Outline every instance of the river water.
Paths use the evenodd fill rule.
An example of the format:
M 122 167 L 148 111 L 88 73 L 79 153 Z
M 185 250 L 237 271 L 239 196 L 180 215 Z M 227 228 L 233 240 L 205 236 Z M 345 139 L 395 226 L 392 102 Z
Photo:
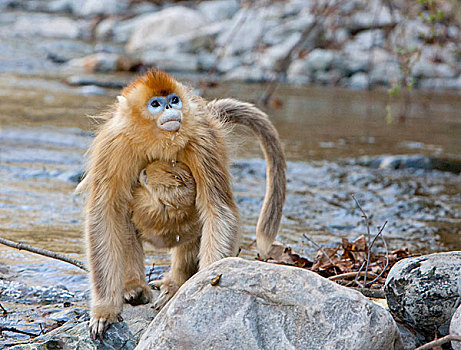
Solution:
M 403 247 L 421 253 L 461 249 L 461 179 L 459 173 L 461 158 L 461 94 L 453 92 L 413 92 L 411 110 L 404 123 L 396 120 L 389 124 L 386 118 L 387 94 L 385 90 L 366 92 L 323 87 L 279 86 L 275 94 L 277 106 L 266 110 L 280 134 L 288 162 L 288 195 L 278 239 L 311 258 L 317 249 L 302 237 L 304 233 L 321 245 L 337 245 L 343 237 L 352 239 L 367 231 L 350 195 L 355 194 L 371 218 L 372 230 L 388 221 L 384 234 L 390 250 Z M 11 26 L 18 16 L 32 17 L 36 14 L 13 11 L 0 12 L 0 236 L 69 255 L 85 261 L 82 216 L 83 199 L 73 193 L 83 169 L 85 151 L 91 142 L 97 121 L 87 117 L 101 112 L 114 101 L 119 91 L 91 86 L 72 86 L 67 82 L 72 73 L 49 57 L 67 59 L 81 57 L 94 51 L 93 43 L 79 40 L 36 37 Z M 83 305 L 88 286 L 86 274 L 69 264 L 0 246 L 0 302 L 10 313 L 0 319 L 0 325 L 13 326 L 36 334 L 50 322 L 49 313 L 62 310 L 62 301 Z M 243 233 L 242 256 L 252 259 L 257 254 L 252 245 L 256 223 L 265 190 L 264 165 L 258 144 L 249 132 L 236 127 L 233 136 L 233 189 L 241 212 Z M 266 86 L 257 84 L 221 83 L 203 92 L 205 98 L 233 97 L 248 101 L 257 99 Z M 146 269 L 155 264 L 154 278 L 170 264 L 167 253 L 147 248 Z M 120 86 L 132 81 L 134 74 L 109 74 L 84 76 L 87 81 L 115 83 Z M 407 158 L 413 154 L 448 160 L 452 171 L 424 170 L 427 158 Z M 420 169 L 376 168 L 383 157 L 382 165 L 404 160 Z M 16 333 L 4 333 L 0 342 L 27 337 Z M 104 51 L 121 52 L 120 44 L 104 43 Z M 197 77 L 179 77 L 197 87 Z M 394 102 L 391 106 L 396 116 L 400 106 Z M 391 159 L 386 155 L 404 155 Z M 384 249 L 380 242 L 376 249 Z M 47 308 L 42 304 L 53 304 Z
M 461 100 L 457 94 L 415 94 L 411 113 L 404 123 L 394 122 L 389 125 L 385 117 L 386 95 L 382 92 L 361 92 L 319 87 L 280 86 L 275 95 L 281 106 L 267 110 L 280 133 L 288 161 L 288 185 L 289 193 L 280 235 L 280 239 L 309 255 L 314 249 L 303 241 L 302 234 L 307 232 L 321 244 L 335 244 L 343 237 L 354 237 L 364 231 L 350 195 L 354 193 L 360 198 L 377 226 L 389 220 L 391 248 L 397 248 L 401 244 L 419 252 L 460 249 L 460 176 L 449 172 L 429 171 L 378 170 L 358 165 L 360 157 L 390 154 L 420 154 L 459 160 L 461 147 Z M 87 117 L 103 111 L 113 101 L 118 91 L 106 88 L 105 95 L 87 95 L 82 87 L 70 87 L 60 79 L 4 74 L 0 82 L 1 95 L 0 114 L 1 131 L 0 228 L 3 237 L 68 254 L 84 260 L 84 244 L 81 212 L 84 200 L 72 193 L 83 168 L 84 154 L 93 137 L 92 131 L 97 122 Z M 237 161 L 233 168 L 235 193 L 241 209 L 245 242 L 248 246 L 254 237 L 254 227 L 264 192 L 264 165 L 258 144 L 248 132 L 237 128 L 232 135 L 236 148 L 231 151 Z M 51 265 L 39 276 L 29 276 L 34 282 L 48 284 L 52 280 L 80 271 L 67 267 L 59 274 L 55 268 L 65 265 L 0 246 L 3 263 L 17 265 L 26 270 L 32 265 L 45 262 Z M 264 87 L 256 84 L 224 83 L 206 91 L 206 98 L 229 96 L 252 101 Z M 149 250 L 147 264 L 168 265 L 168 258 L 165 253 Z M 248 248 L 243 253 L 250 257 L 255 255 L 254 249 Z M 122 76 L 121 81 L 131 77 Z

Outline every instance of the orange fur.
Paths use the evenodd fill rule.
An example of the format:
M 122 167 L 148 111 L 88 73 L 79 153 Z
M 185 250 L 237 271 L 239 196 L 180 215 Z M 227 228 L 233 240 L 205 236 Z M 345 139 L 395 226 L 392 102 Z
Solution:
M 116 321 L 124 301 L 133 304 L 149 302 L 151 294 L 144 277 L 143 253 L 141 241 L 146 240 L 158 247 L 170 248 L 172 255 L 171 270 L 161 282 L 161 294 L 155 306 L 162 307 L 192 274 L 216 261 L 236 254 L 240 237 L 238 212 L 231 189 L 225 123 L 238 123 L 250 127 L 260 139 L 267 162 L 267 191 L 257 229 L 258 248 L 265 253 L 275 237 L 280 223 L 281 212 L 285 198 L 285 163 L 277 132 L 264 113 L 252 105 L 231 99 L 207 102 L 163 72 L 151 71 L 125 88 L 113 110 L 113 116 L 105 120 L 89 150 L 89 161 L 86 176 L 77 189 L 88 191 L 85 228 L 88 248 L 92 294 L 90 329 L 93 336 L 102 336 L 110 323 Z M 180 128 L 176 131 L 164 131 L 157 122 L 167 115 L 166 110 L 161 115 L 149 113 L 147 103 L 153 96 L 168 96 L 174 92 L 182 99 L 181 115 Z M 138 176 L 144 167 L 147 171 L 138 184 Z M 181 176 L 179 183 L 174 176 Z
M 133 247 L 128 243 L 139 241 L 130 219 L 128 203 L 132 200 L 134 188 L 141 169 L 154 160 L 181 161 L 189 167 L 196 182 L 196 207 L 202 230 L 198 255 L 201 269 L 224 257 L 235 255 L 238 245 L 238 212 L 231 191 L 227 151 L 223 128 L 220 122 L 214 119 L 203 100 L 192 94 L 190 90 L 164 73 L 152 71 L 125 89 L 116 107 L 115 115 L 104 123 L 89 150 L 89 161 L 84 188 L 89 192 L 86 207 L 86 231 L 90 269 L 92 297 L 90 328 L 94 337 L 103 334 L 108 324 L 116 320 L 121 311 L 124 294 L 131 295 L 124 287 L 128 283 L 136 289 L 145 290 L 146 284 L 140 270 L 135 273 L 133 266 L 141 266 L 142 254 L 135 256 Z M 183 119 L 180 130 L 176 132 L 166 132 L 158 128 L 154 121 L 158 117 L 147 112 L 147 103 L 153 94 L 164 91 L 168 93 L 171 89 L 180 96 L 183 102 L 182 111 Z

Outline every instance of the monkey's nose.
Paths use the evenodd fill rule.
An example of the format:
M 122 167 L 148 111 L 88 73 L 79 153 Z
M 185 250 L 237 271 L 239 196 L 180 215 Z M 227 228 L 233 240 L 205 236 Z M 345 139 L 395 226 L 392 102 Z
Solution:
M 170 106 L 172 105 L 167 104 L 169 105 L 166 105 L 165 109 L 173 108 Z

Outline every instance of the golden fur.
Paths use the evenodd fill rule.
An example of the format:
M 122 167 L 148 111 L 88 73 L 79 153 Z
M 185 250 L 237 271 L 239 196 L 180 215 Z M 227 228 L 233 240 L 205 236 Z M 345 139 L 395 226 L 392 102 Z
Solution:
M 265 252 L 275 236 L 280 220 L 285 194 L 285 164 L 277 133 L 264 114 L 253 106 L 233 100 L 220 100 L 207 103 L 184 86 L 163 72 L 151 71 L 124 89 L 111 117 L 102 125 L 89 150 L 89 160 L 85 179 L 78 188 L 88 192 L 85 210 L 86 216 L 85 226 L 92 292 L 90 330 L 93 336 L 102 336 L 109 325 L 118 319 L 124 301 L 135 304 L 148 302 L 152 294 L 145 280 L 141 240 L 146 239 L 154 244 L 172 248 L 172 265 L 170 273 L 162 280 L 161 294 L 156 306 L 162 306 L 192 274 L 216 261 L 236 254 L 239 241 L 239 216 L 230 185 L 229 163 L 224 123 L 233 122 L 250 126 L 260 139 L 268 162 L 268 189 L 258 226 L 258 247 Z M 165 96 L 173 92 L 182 99 L 182 121 L 179 131 L 170 132 L 160 129 L 155 122 L 158 117 L 147 112 L 147 103 L 152 96 Z M 184 188 L 170 187 L 172 179 L 155 170 L 166 165 L 157 161 L 170 163 L 176 161 L 182 171 L 191 175 Z M 165 202 L 175 208 L 178 198 L 174 192 L 179 190 L 188 193 L 186 197 L 195 199 L 192 206 L 188 200 L 181 209 L 171 209 Z M 146 167 L 147 185 L 138 184 L 139 173 Z M 149 179 L 157 178 L 159 187 Z

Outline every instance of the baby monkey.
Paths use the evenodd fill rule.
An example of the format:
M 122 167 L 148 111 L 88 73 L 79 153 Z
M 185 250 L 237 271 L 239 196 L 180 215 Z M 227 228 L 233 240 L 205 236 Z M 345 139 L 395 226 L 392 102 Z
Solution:
M 173 248 L 179 245 L 190 241 L 199 235 L 197 211 L 195 207 L 196 185 L 188 166 L 181 162 L 174 162 L 157 160 L 151 163 L 141 171 L 139 178 L 139 185 L 133 190 L 133 198 L 130 205 L 133 212 L 132 220 L 142 240 L 150 243 L 156 248 Z
M 136 228 L 138 236 L 141 240 L 149 242 L 156 248 L 166 248 L 171 249 L 172 257 L 172 264 L 170 272 L 166 273 L 163 280 L 154 282 L 155 286 L 159 287 L 163 284 L 168 284 L 169 294 L 162 294 L 156 302 L 154 307 L 159 308 L 174 295 L 177 289 L 198 270 L 198 255 L 189 253 L 186 259 L 176 259 L 174 255 L 181 255 L 185 252 L 197 251 L 200 241 L 201 226 L 196 207 L 196 183 L 188 166 L 182 162 L 176 161 L 162 161 L 158 160 L 151 163 L 140 173 L 138 186 L 134 188 L 130 207 L 132 211 L 132 221 Z M 132 304 L 145 303 L 134 292 L 126 302 Z M 189 249 L 189 245 L 194 245 L 196 249 Z

